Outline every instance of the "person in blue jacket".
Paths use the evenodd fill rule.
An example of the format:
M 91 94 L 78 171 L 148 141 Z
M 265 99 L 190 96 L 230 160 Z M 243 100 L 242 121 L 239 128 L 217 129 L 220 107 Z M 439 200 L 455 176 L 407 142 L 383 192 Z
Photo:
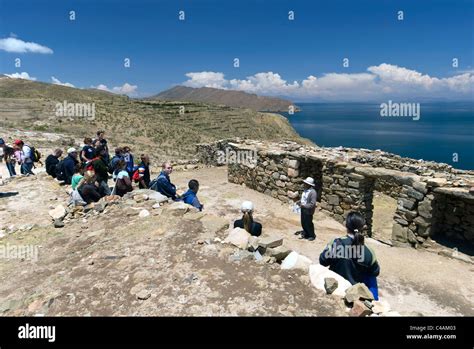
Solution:
M 71 147 L 67 151 L 68 155 L 63 161 L 64 179 L 64 183 L 67 184 L 71 184 L 72 178 L 75 173 L 75 170 L 76 164 L 80 163 L 79 162 L 77 158 L 78 158 L 78 152 L 76 149 Z
M 181 196 L 181 198 L 185 203 L 193 206 L 202 211 L 203 207 L 198 198 L 197 195 L 199 188 L 199 183 L 197 180 L 193 179 L 189 181 L 188 186 L 188 191 Z
M 135 170 L 134 161 L 134 157 L 132 153 L 130 148 L 128 146 L 124 146 L 126 147 L 123 147 L 123 159 L 125 160 L 126 164 L 126 169 L 129 174 L 130 178 L 132 177 Z
M 179 196 L 176 192 L 176 186 L 170 182 L 170 175 L 173 169 L 172 165 L 168 162 L 162 163 L 162 170 L 156 180 L 156 190 L 162 194 L 174 200 L 178 200 Z
M 378 300 L 378 294 L 377 277 L 381 271 L 374 251 L 364 244 L 364 236 L 362 233 L 366 223 L 362 215 L 358 212 L 351 212 L 347 215 L 346 222 L 347 236 L 332 240 L 326 247 L 321 254 L 319 260 L 321 265 L 330 267 L 328 268 L 348 280 L 351 284 L 364 283 L 372 292 L 375 300 Z

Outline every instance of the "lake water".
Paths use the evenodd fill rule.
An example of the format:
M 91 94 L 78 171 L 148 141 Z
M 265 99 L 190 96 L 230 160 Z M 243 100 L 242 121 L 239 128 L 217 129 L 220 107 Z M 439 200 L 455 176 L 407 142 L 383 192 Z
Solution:
M 412 120 L 417 117 L 401 116 L 381 116 L 381 109 L 380 104 L 347 103 L 296 103 L 302 110 L 291 115 L 284 113 L 299 134 L 321 146 L 341 146 L 358 148 L 379 149 L 412 158 L 437 161 L 449 164 L 456 168 L 465 169 L 474 169 L 474 102 L 447 102 L 445 103 L 420 103 L 420 115 L 419 120 Z

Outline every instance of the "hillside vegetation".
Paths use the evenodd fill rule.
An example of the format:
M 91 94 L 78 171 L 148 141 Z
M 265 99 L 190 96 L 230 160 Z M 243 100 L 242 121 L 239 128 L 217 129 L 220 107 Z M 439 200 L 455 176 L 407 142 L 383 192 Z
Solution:
M 0 81 L 0 119 L 3 127 L 28 130 L 47 131 L 66 134 L 78 137 L 92 136 L 97 129 L 104 129 L 113 146 L 130 145 L 135 152 L 147 152 L 153 155 L 184 159 L 193 157 L 196 143 L 206 142 L 231 137 L 254 138 L 265 140 L 279 140 L 286 139 L 305 143 L 309 142 L 299 137 L 286 118 L 277 114 L 255 112 L 254 110 L 190 102 L 178 102 L 130 99 L 126 96 L 115 95 L 104 91 L 80 89 L 25 80 L 2 77 Z M 56 116 L 56 104 L 71 103 L 95 103 L 95 119 L 91 121 L 80 117 Z

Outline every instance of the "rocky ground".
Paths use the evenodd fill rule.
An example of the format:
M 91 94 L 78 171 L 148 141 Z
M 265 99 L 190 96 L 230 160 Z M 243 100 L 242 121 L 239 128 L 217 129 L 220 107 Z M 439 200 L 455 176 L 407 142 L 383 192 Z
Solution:
M 182 192 L 190 178 L 198 179 L 201 184 L 200 198 L 205 206 L 204 215 L 179 206 L 165 204 L 161 206 L 143 196 L 109 203 L 87 213 L 79 212 L 64 218 L 64 228 L 54 228 L 49 210 L 67 203 L 66 189 L 43 174 L 33 177 L 13 179 L 0 186 L 0 243 L 6 246 L 32 246 L 36 252 L 24 258 L 1 258 L 0 263 L 0 312 L 4 315 L 277 315 L 344 316 L 348 311 L 340 298 L 334 295 L 329 296 L 312 285 L 307 271 L 281 269 L 279 264 L 267 258 L 257 262 L 252 254 L 221 242 L 228 234 L 228 225 L 239 216 L 239 207 L 242 200 L 252 200 L 256 206 L 255 218 L 264 224 L 264 237 L 282 237 L 284 246 L 317 261 L 319 254 L 329 240 L 344 233 L 344 227 L 319 211 L 315 216 L 317 240 L 312 242 L 298 240 L 292 233 L 299 229 L 299 217 L 279 201 L 239 185 L 228 183 L 226 168 L 191 168 L 176 172 L 172 177 Z M 389 303 L 392 309 L 403 315 L 473 315 L 474 284 L 472 279 L 474 268 L 471 264 L 426 251 L 392 247 L 370 239 L 369 243 L 376 251 L 382 271 L 379 281 L 381 298 Z

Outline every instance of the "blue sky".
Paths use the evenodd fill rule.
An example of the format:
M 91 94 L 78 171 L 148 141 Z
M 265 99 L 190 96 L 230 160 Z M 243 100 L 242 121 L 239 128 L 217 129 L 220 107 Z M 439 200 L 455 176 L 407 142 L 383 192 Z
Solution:
M 297 100 L 359 100 L 379 98 L 383 91 L 383 96 L 403 96 L 402 89 L 408 94 L 429 98 L 472 99 L 473 74 L 473 1 L 450 0 L 390 1 L 379 0 L 367 1 L 304 1 L 298 0 L 232 1 L 193 0 L 189 1 L 115 0 L 0 0 L 0 39 L 12 38 L 50 48 L 54 53 L 18 52 L 0 47 L 0 72 L 8 74 L 23 73 L 42 81 L 52 82 L 52 77 L 80 88 L 96 86 L 140 96 L 150 95 L 178 84 L 238 89 L 266 95 L 288 96 Z M 124 58 L 131 58 L 131 68 L 123 67 Z M 184 10 L 186 19 L 181 22 L 178 18 L 179 10 Z M 76 21 L 69 21 L 70 10 L 76 11 Z M 295 20 L 288 20 L 288 11 L 295 11 Z M 398 20 L 397 11 L 403 11 L 404 20 Z M 15 58 L 21 58 L 21 67 L 15 67 Z M 234 58 L 239 58 L 240 67 L 233 67 Z M 343 67 L 343 58 L 349 58 L 349 67 Z M 458 68 L 452 66 L 453 57 L 459 60 Z M 120 90 L 124 84 L 137 87 Z

